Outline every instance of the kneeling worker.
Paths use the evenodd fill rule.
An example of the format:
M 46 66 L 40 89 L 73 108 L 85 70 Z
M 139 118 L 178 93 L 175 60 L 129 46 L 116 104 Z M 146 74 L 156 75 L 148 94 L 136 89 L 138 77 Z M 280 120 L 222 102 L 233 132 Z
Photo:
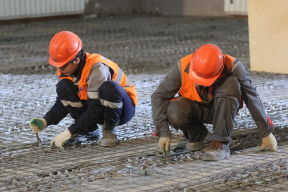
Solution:
M 153 120 L 156 127 L 154 134 L 160 137 L 158 145 L 163 153 L 168 150 L 171 139 L 171 134 L 168 123 L 174 128 L 181 129 L 188 141 L 185 148 L 190 151 L 196 151 L 203 148 L 203 141 L 209 132 L 203 124 L 213 124 L 213 133 L 210 139 L 212 142 L 207 148 L 203 150 L 202 160 L 221 160 L 230 156 L 230 150 L 229 145 L 231 141 L 231 135 L 235 118 L 239 110 L 242 98 L 247 106 L 262 138 L 262 145 L 261 149 L 268 147 L 275 152 L 277 148 L 277 143 L 275 138 L 272 133 L 273 129 L 273 125 L 266 113 L 255 87 L 252 83 L 244 66 L 235 58 L 225 54 L 216 46 L 212 44 L 207 44 L 202 46 L 192 54 L 183 58 L 177 63 L 152 95 L 152 104 Z M 178 91 L 179 97 L 173 100 Z
M 98 54 L 90 54 L 83 51 L 81 39 L 74 33 L 67 31 L 63 31 L 56 34 L 50 42 L 49 49 L 49 62 L 53 67 L 57 67 L 57 74 L 60 80 L 56 87 L 57 97 L 54 105 L 46 114 L 42 119 L 34 118 L 29 122 L 33 133 L 37 133 L 41 130 L 50 125 L 57 125 L 69 113 L 75 120 L 73 124 L 64 131 L 53 138 L 50 142 L 51 146 L 62 147 L 63 143 L 74 135 L 81 133 L 86 133 L 94 131 L 98 129 L 97 123 L 103 125 L 103 136 L 100 142 L 100 146 L 108 147 L 117 146 L 116 127 L 127 123 L 132 119 L 135 113 L 135 107 L 137 103 L 137 94 L 134 86 L 127 78 L 123 71 L 119 68 L 117 64 L 106 58 Z

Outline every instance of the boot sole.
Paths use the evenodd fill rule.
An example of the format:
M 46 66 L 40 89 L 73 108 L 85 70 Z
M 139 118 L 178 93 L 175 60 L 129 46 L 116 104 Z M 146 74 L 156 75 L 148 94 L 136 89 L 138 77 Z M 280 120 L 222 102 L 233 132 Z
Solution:
M 107 142 L 108 143 L 104 143 L 102 144 L 100 140 L 100 146 L 103 147 L 114 147 L 118 145 L 119 144 L 119 140 L 117 140 L 116 144 L 115 142 L 111 143 Z

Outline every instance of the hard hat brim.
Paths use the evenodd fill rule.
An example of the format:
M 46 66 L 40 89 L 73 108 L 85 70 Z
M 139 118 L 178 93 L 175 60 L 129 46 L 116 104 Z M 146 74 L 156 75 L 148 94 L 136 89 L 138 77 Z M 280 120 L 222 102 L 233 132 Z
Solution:
M 197 76 L 195 72 L 191 70 L 190 72 L 189 70 L 189 78 L 195 83 L 202 86 L 211 86 L 216 80 L 220 75 L 222 71 L 222 70 L 215 76 L 211 78 L 205 78 L 198 76 Z
M 61 67 L 67 63 L 68 62 L 57 62 L 53 61 L 51 57 L 49 57 L 49 61 L 48 59 L 50 65 L 52 65 L 54 67 Z

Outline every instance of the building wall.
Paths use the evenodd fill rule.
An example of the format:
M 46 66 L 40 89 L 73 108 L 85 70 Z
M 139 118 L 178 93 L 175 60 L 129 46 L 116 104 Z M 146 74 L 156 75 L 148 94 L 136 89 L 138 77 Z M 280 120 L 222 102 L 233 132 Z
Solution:
M 109 13 L 109 14 L 113 13 L 117 14 L 122 13 L 131 13 L 135 12 L 142 13 L 151 13 L 165 15 L 172 15 L 209 16 L 222 16 L 226 15 L 224 11 L 224 0 L 115 0 L 86 0 L 85 13 L 88 14 L 100 14 Z
M 83 0 L 0 0 L 0 20 L 22 19 L 31 18 L 47 17 L 52 16 L 72 15 L 79 14 L 79 15 L 84 13 L 85 1 Z
M 198 16 L 196 15 L 203 16 L 223 16 L 227 14 L 224 11 L 224 1 L 222 0 L 184 0 L 183 13 L 185 15 Z
M 85 14 L 121 14 L 130 13 L 136 11 L 138 12 L 139 2 L 138 0 L 86 0 L 85 10 Z
M 91 14 L 119 14 L 142 13 L 150 14 L 171 15 L 201 16 L 215 16 L 238 15 L 247 15 L 247 0 L 0 0 L 0 20 L 22 19 L 29 18 L 36 18 L 66 15 L 80 15 L 84 14 L 88 16 Z
M 250 62 L 251 70 L 256 71 L 261 71 L 279 73 L 283 73 L 288 74 L 288 63 L 287 65 L 288 58 L 287 49 L 288 41 L 288 0 L 273 0 L 273 4 L 270 0 L 248 0 L 248 12 L 249 34 L 250 58 Z

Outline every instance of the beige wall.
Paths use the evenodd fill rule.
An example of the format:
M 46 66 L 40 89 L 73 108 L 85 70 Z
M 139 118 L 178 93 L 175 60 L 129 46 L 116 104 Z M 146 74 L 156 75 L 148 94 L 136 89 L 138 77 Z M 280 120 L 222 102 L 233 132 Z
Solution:
M 288 0 L 248 0 L 248 10 L 249 32 L 250 56 L 250 65 L 252 71 L 261 71 L 277 73 L 283 73 L 288 74 L 288 7 Z

